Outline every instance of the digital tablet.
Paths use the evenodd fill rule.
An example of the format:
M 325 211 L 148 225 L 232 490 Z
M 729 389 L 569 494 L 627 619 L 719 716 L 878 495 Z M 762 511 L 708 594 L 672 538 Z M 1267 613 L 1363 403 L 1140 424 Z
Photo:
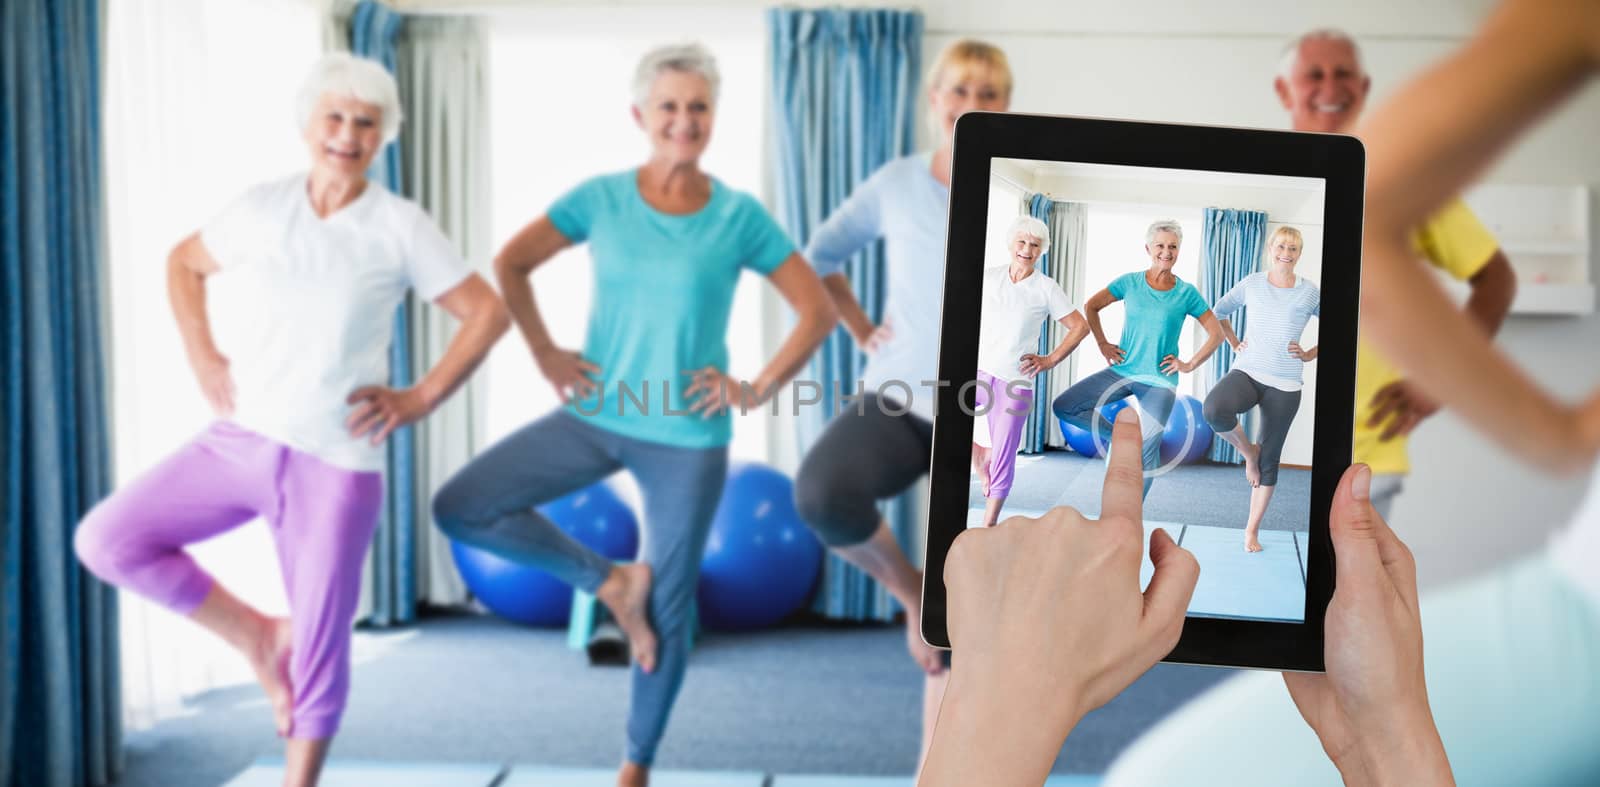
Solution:
M 948 548 L 964 530 L 1065 505 L 1098 516 L 1110 425 L 1120 407 L 1137 407 L 1144 435 L 1146 549 L 1151 529 L 1163 527 L 1202 567 L 1179 644 L 1166 661 L 1219 666 L 1322 671 L 1323 620 L 1335 583 L 1327 516 L 1337 483 L 1350 464 L 1365 160 L 1361 142 L 1350 136 L 1018 114 L 969 113 L 956 123 L 926 545 L 922 633 L 931 645 L 949 647 L 943 569 Z M 1146 555 L 1140 581 L 1147 584 L 1152 568 Z

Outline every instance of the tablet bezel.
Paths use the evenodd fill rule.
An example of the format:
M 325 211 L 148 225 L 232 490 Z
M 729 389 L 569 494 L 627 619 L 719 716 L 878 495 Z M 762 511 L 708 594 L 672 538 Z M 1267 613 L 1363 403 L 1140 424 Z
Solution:
M 971 385 L 965 409 L 959 399 L 964 384 L 976 378 L 982 266 L 952 265 L 949 260 L 982 260 L 985 252 L 991 164 L 995 157 L 1318 178 L 1325 180 L 1319 345 L 1304 624 L 1188 617 L 1179 644 L 1163 661 L 1231 667 L 1323 671 L 1323 618 L 1334 588 L 1334 567 L 1327 520 L 1332 497 L 1351 456 L 1365 156 L 1362 144 L 1352 136 L 1209 126 L 1123 121 L 1076 117 L 974 112 L 960 116 L 956 127 L 949 210 L 939 378 L 949 383 L 938 388 L 930 479 L 921 629 L 930 645 L 949 648 L 943 575 L 946 551 L 966 526 L 970 481 Z

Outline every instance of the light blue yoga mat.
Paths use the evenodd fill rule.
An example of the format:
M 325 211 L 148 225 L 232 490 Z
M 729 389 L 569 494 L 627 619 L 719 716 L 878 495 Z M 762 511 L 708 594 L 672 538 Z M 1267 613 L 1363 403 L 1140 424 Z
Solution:
M 499 764 L 419 762 L 389 762 L 334 759 L 325 764 L 319 787 L 371 787 L 376 784 L 388 787 L 488 787 L 504 768 Z M 280 757 L 262 757 L 238 776 L 226 783 L 225 787 L 282 787 L 284 760 Z

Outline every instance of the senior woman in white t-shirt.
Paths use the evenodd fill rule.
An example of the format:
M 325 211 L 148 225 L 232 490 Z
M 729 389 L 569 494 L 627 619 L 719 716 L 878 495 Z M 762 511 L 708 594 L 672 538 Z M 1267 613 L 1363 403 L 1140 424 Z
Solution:
M 254 186 L 173 249 L 167 265 L 168 292 L 189 362 L 217 419 L 202 434 L 92 509 L 77 531 L 76 550 L 83 563 L 100 578 L 164 604 L 222 637 L 248 658 L 271 702 L 278 733 L 287 739 L 286 785 L 314 784 L 348 698 L 350 636 L 366 551 L 383 502 L 384 441 L 394 430 L 425 417 L 467 377 L 510 323 L 500 298 L 463 260 L 422 209 L 365 178 L 371 159 L 399 133 L 401 113 L 395 81 L 379 64 L 345 54 L 329 54 L 315 65 L 299 93 L 298 119 L 310 158 L 309 171 Z M 290 609 L 289 619 L 270 618 L 237 598 L 192 560 L 183 548 L 261 516 L 274 536 Z M 394 310 L 411 289 L 462 322 L 444 356 L 413 387 L 387 387 Z M 212 314 L 226 314 L 229 331 L 212 332 Z M 219 284 L 208 310 L 207 287 L 214 278 Z
M 1055 280 L 1035 271 L 1038 262 L 1049 249 L 1048 228 L 1042 220 L 1022 214 L 1013 221 L 1005 237 L 1010 264 L 989 268 L 984 272 L 975 414 L 986 421 L 976 425 L 973 446 L 973 465 L 981 480 L 986 505 L 983 527 L 995 525 L 1012 486 L 1021 434 L 1034 400 L 1033 381 L 1039 372 L 1053 368 L 1066 358 L 1089 333 L 1087 322 Z M 1049 320 L 1067 327 L 1067 335 L 1047 354 L 1038 354 L 1041 333 Z

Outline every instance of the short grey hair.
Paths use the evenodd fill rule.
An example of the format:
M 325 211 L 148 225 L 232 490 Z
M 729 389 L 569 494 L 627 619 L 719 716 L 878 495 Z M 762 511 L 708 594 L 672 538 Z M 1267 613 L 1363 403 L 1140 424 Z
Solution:
M 1152 244 L 1157 234 L 1161 232 L 1170 232 L 1176 236 L 1181 246 L 1183 233 L 1181 226 L 1176 220 L 1162 219 L 1151 223 L 1147 229 L 1145 240 L 1146 245 Z
M 714 57 L 706 47 L 697 42 L 659 47 L 648 52 L 642 57 L 637 67 L 633 84 L 633 94 L 636 107 L 643 107 L 657 79 L 668 71 L 697 74 L 707 81 L 713 106 L 718 99 L 720 78 Z
M 384 144 L 391 142 L 397 137 L 402 124 L 403 116 L 396 81 L 382 65 L 375 61 L 359 57 L 346 52 L 332 52 L 324 55 L 316 62 L 302 83 L 296 98 L 297 117 L 302 131 L 309 126 L 317 104 L 323 95 L 330 94 L 349 96 L 363 102 L 377 105 L 380 109 L 381 123 Z
M 1365 72 L 1364 63 L 1359 45 L 1353 37 L 1341 29 L 1330 27 L 1325 27 L 1307 31 L 1286 44 L 1280 55 L 1278 74 L 1286 79 L 1291 76 L 1302 46 L 1309 41 L 1322 40 L 1338 41 L 1349 45 L 1361 70 Z
M 1048 252 L 1050 246 L 1049 229 L 1045 222 L 1030 215 L 1020 214 L 1011 223 L 1005 241 L 1008 250 L 1019 235 L 1026 235 L 1039 239 L 1041 248 L 1040 255 Z

